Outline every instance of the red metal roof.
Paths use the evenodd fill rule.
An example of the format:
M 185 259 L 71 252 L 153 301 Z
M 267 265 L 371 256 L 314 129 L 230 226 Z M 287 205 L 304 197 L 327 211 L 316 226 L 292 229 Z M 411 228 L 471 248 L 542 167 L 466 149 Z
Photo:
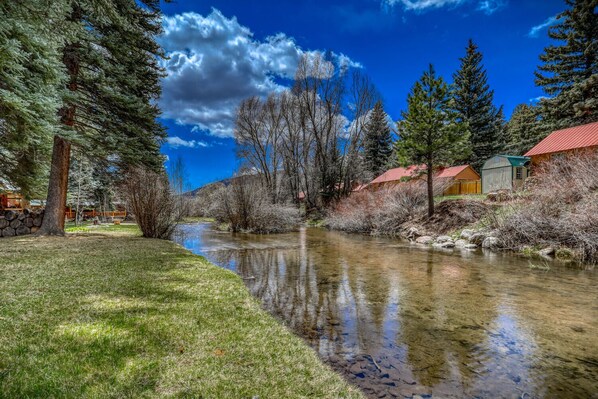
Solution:
M 397 181 L 406 178 L 416 177 L 418 173 L 426 170 L 426 165 L 412 165 L 407 167 L 402 167 L 391 169 L 381 175 L 372 181 L 370 184 L 379 184 L 393 181 Z M 461 165 L 457 166 L 454 166 L 442 169 L 434 176 L 438 178 L 453 178 L 470 166 L 468 165 Z
M 373 180 L 370 184 L 379 184 L 393 181 L 397 181 L 406 178 L 410 178 L 416 176 L 418 172 L 426 169 L 426 165 L 415 166 L 417 165 L 412 165 L 405 168 L 405 167 L 394 168 L 387 171 Z
M 598 146 L 598 122 L 588 124 L 555 131 L 549 135 L 524 155 L 531 156 L 559 152 L 588 147 Z
M 460 165 L 458 166 L 454 166 L 446 168 L 440 171 L 436 176 L 438 178 L 451 178 L 455 177 L 460 173 L 469 167 L 469 165 Z

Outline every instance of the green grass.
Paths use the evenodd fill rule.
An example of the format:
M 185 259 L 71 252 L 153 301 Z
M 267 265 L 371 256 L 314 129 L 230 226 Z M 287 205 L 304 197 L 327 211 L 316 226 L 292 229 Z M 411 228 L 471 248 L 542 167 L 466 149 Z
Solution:
M 68 234 L 66 238 L 39 238 L 31 236 L 0 239 L 0 386 L 0 398 L 137 398 L 141 397 L 210 398 L 236 398 L 361 397 L 360 393 L 319 361 L 315 352 L 264 311 L 235 274 L 215 266 L 169 241 L 143 239 L 133 225 L 115 226 L 111 225 L 85 233 Z

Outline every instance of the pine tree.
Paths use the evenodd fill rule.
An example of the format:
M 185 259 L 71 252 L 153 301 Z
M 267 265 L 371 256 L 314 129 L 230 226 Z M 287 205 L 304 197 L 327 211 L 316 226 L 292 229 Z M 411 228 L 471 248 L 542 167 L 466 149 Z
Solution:
M 545 48 L 544 53 L 539 57 L 542 62 L 535 74 L 537 86 L 542 86 L 548 98 L 541 100 L 541 114 L 544 127 L 543 135 L 557 129 L 598 121 L 598 15 L 596 11 L 598 4 L 598 0 L 565 0 L 569 8 L 557 16 L 558 24 L 551 27 L 548 32 L 548 36 L 561 44 L 553 44 Z
M 437 77 L 431 64 L 428 69 L 414 86 L 408 96 L 408 110 L 402 112 L 402 119 L 398 125 L 399 139 L 395 144 L 399 163 L 405 166 L 413 164 L 426 166 L 428 193 L 428 215 L 432 217 L 434 210 L 433 171 L 439 167 L 450 165 L 454 160 L 469 155 L 469 134 L 463 124 L 458 121 L 459 115 L 454 109 L 452 93 L 442 77 Z
M 455 88 L 455 107 L 459 114 L 459 121 L 467 124 L 470 132 L 471 156 L 467 160 L 476 170 L 480 170 L 485 161 L 503 150 L 505 144 L 503 134 L 504 127 L 501 123 L 502 115 L 502 109 L 497 109 L 493 104 L 494 93 L 490 88 L 487 81 L 487 73 L 482 64 L 482 55 L 475 43 L 470 38 L 466 51 L 466 55 L 460 59 L 461 63 L 460 69 L 453 76 Z
M 392 155 L 392 140 L 391 131 L 388 122 L 388 117 L 383 108 L 382 102 L 378 101 L 375 105 L 370 114 L 369 119 L 365 127 L 364 150 L 365 166 L 370 177 L 374 178 L 384 172 L 388 166 Z
M 538 108 L 527 104 L 520 104 L 515 109 L 507 125 L 507 135 L 509 139 L 507 149 L 510 154 L 517 155 L 523 155 L 534 146 L 542 139 L 542 131 L 538 126 Z
M 65 133 L 55 135 L 47 203 L 44 221 L 38 234 L 64 234 L 64 210 L 66 201 L 71 143 L 98 160 L 111 160 L 115 167 L 125 168 L 129 165 L 142 164 L 158 169 L 164 167 L 159 151 L 160 140 L 165 135 L 163 127 L 157 122 L 159 111 L 155 104 L 160 92 L 159 79 L 163 75 L 157 60 L 164 54 L 154 38 L 162 31 L 158 0 L 101 0 L 61 0 L 69 7 L 68 18 L 64 22 L 65 44 L 62 50 L 62 58 L 68 77 L 68 84 L 63 96 L 63 106 L 59 112 Z
M 10 1 L 0 2 L 0 172 L 0 180 L 4 180 L 20 189 L 25 196 L 38 195 L 44 191 L 42 182 L 46 175 L 53 135 L 58 131 L 57 114 L 60 104 L 60 96 L 59 89 L 65 77 L 62 70 L 59 56 L 60 38 L 46 21 L 62 18 L 64 10 L 50 0 L 31 0 L 26 2 L 20 1 Z

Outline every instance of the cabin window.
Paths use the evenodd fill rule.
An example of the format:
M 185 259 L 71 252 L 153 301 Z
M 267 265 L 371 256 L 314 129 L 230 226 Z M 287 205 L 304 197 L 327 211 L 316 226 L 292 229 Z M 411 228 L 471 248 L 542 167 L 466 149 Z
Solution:
M 516 170 L 516 177 L 515 175 L 516 180 L 521 180 L 523 177 L 523 168 L 521 167 L 517 167 Z

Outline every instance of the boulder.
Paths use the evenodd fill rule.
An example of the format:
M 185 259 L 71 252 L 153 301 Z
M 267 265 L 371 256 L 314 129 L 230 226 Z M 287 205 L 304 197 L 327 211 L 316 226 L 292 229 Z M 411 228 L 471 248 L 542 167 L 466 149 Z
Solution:
M 456 248 L 465 248 L 465 246 L 469 244 L 467 240 L 463 239 L 459 239 L 454 242 Z
M 10 228 L 11 226 L 14 230 L 15 229 L 22 225 L 22 221 L 17 218 L 10 222 Z
M 26 235 L 31 233 L 30 228 L 24 225 L 22 225 L 15 229 L 16 235 Z
M 33 227 L 33 218 L 29 217 L 26 217 L 23 222 L 25 225 L 26 226 L 30 228 Z
M 12 221 L 18 217 L 18 215 L 15 211 L 9 210 L 8 210 L 4 212 L 4 216 L 6 220 L 11 221 Z
M 554 255 L 555 253 L 555 249 L 551 247 L 547 247 L 539 251 L 539 255 L 546 257 L 550 257 Z
M 405 237 L 411 240 L 416 239 L 416 238 L 421 236 L 421 235 L 417 229 L 418 228 L 412 227 L 406 230 Z
M 9 222 L 4 216 L 0 216 L 0 230 L 9 226 Z
M 428 245 L 434 242 L 434 238 L 430 236 L 421 236 L 416 239 L 416 243 Z
M 460 238 L 467 240 L 468 240 L 472 237 L 471 236 L 475 234 L 475 231 L 470 229 L 465 229 L 461 231 Z
M 443 236 L 439 236 L 436 240 L 437 243 L 442 243 L 450 241 L 452 241 L 452 239 L 451 237 L 446 235 L 441 235 Z
M 2 238 L 3 237 L 11 237 L 15 235 L 15 231 L 13 228 L 9 227 L 5 228 L 1 231 Z
M 495 249 L 499 248 L 499 239 L 495 237 L 487 237 L 483 240 L 482 244 L 482 248 L 489 249 Z
M 470 242 L 479 246 L 479 245 L 483 245 L 482 244 L 487 237 L 486 234 L 477 232 L 479 233 L 474 233 L 469 239 Z
M 455 247 L 455 243 L 452 241 L 445 241 L 443 242 L 437 242 L 433 243 L 433 247 L 438 248 L 453 248 Z

